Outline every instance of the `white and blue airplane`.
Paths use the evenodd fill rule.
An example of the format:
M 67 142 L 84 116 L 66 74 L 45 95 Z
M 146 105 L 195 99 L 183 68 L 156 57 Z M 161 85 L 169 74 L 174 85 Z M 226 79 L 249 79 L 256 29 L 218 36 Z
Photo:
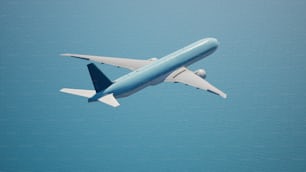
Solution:
M 63 56 L 68 56 L 111 65 L 131 70 L 131 72 L 113 81 L 107 77 L 92 63 L 87 65 L 95 90 L 74 89 L 68 88 L 63 88 L 59 91 L 66 93 L 80 96 L 88 98 L 88 102 L 92 102 L 99 101 L 111 106 L 116 107 L 120 105 L 116 98 L 126 97 L 139 91 L 148 86 L 155 85 L 165 82 L 181 83 L 192 86 L 198 89 L 202 89 L 220 96 L 226 99 L 227 95 L 225 93 L 215 87 L 205 80 L 206 77 L 206 73 L 204 69 L 200 69 L 193 72 L 186 67 L 206 57 L 214 52 L 218 48 L 219 42 L 214 38 L 206 38 L 195 42 L 187 46 L 159 59 L 153 58 L 146 60 L 133 59 L 98 56 L 75 54 L 60 54 Z

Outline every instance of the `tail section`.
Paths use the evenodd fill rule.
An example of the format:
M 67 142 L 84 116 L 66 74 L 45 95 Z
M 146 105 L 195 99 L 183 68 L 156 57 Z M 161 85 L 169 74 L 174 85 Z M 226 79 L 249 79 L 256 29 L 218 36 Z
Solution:
M 60 90 L 60 91 L 65 93 L 84 97 L 88 98 L 88 102 L 97 101 L 104 103 L 113 107 L 117 107 L 120 105 L 119 103 L 116 99 L 113 94 L 101 95 L 98 93 L 104 90 L 114 83 L 106 77 L 93 63 L 91 63 L 87 65 L 95 90 L 74 89 L 70 88 L 64 88 Z
M 110 79 L 105 76 L 103 72 L 98 69 L 93 63 L 91 63 L 87 65 L 92 81 L 92 82 L 97 93 L 102 91 L 109 87 L 109 86 L 113 84 L 113 83 Z

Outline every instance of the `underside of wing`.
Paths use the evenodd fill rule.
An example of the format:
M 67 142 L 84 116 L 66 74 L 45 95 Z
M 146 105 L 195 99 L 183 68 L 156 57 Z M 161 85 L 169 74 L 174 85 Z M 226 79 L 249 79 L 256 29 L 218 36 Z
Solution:
M 136 59 L 120 58 L 114 57 L 96 56 L 90 55 L 72 54 L 61 54 L 62 56 L 66 56 L 71 57 L 78 58 L 86 60 L 94 61 L 99 63 L 111 65 L 118 67 L 124 68 L 134 71 L 132 70 L 137 70 L 137 69 L 147 65 L 153 62 L 155 60 L 142 60 Z
M 177 83 L 177 82 L 192 86 L 196 88 L 205 90 L 220 96 L 224 98 L 228 97 L 227 96 L 226 94 L 217 88 L 212 85 L 207 81 L 195 74 L 191 71 L 184 67 L 181 67 L 172 73 L 167 77 L 165 81 L 168 82 L 172 82 Z

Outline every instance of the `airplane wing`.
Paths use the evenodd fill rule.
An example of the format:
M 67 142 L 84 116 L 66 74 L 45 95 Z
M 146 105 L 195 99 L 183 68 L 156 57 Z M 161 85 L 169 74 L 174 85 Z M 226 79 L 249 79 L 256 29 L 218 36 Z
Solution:
M 167 82 L 172 82 L 177 83 L 177 82 L 192 86 L 199 89 L 202 89 L 220 96 L 226 99 L 227 95 L 212 85 L 207 81 L 195 74 L 191 71 L 184 67 L 181 67 L 169 75 L 165 80 Z
M 103 64 L 107 64 L 112 65 L 117 67 L 126 68 L 133 71 L 138 69 L 151 63 L 156 60 L 154 58 L 147 60 L 132 59 L 124 58 L 111 57 L 99 56 L 87 55 L 75 54 L 71 54 L 65 53 L 67 54 L 61 54 L 61 56 L 65 56 L 77 58 L 98 62 Z

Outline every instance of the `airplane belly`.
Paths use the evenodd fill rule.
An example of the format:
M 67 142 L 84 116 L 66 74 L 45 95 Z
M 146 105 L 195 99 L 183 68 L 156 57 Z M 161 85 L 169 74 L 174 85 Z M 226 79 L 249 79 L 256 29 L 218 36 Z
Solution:
M 160 83 L 164 81 L 169 72 L 165 74 L 163 70 L 151 68 L 153 69 L 149 70 L 139 71 L 131 74 L 127 77 L 118 81 L 104 91 L 104 94 L 108 94 L 113 93 L 115 97 L 125 97 L 135 93 L 151 85 L 155 85 Z

